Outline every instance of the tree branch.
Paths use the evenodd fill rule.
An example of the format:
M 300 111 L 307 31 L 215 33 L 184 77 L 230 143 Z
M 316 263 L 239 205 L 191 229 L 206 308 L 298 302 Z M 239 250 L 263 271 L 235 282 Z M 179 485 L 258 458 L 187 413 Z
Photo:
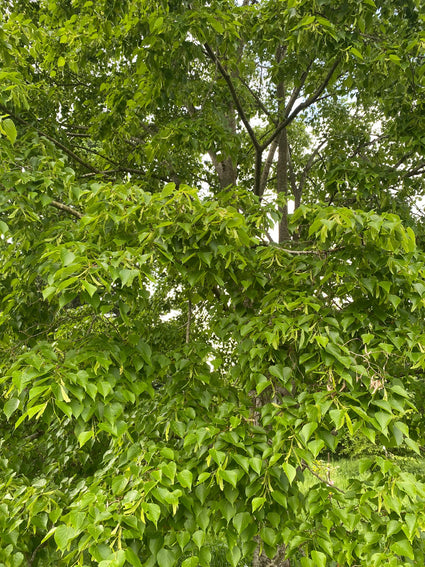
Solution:
M 273 161 L 276 150 L 278 146 L 277 140 L 273 140 L 272 144 L 270 146 L 268 154 L 264 164 L 263 170 L 261 175 L 260 188 L 259 196 L 261 197 L 264 193 L 267 184 L 268 178 Z
M 262 101 L 255 91 L 252 89 L 246 81 L 239 76 L 238 77 L 240 81 L 245 87 L 249 92 L 255 100 L 258 106 L 263 112 L 272 122 L 276 126 L 277 126 L 277 122 L 275 118 L 273 117 L 271 112 L 267 109 Z
M 320 150 L 326 142 L 324 139 L 312 152 L 306 165 L 303 170 L 301 178 L 297 188 L 297 192 L 300 200 L 308 175 L 308 174 L 312 167 L 316 156 L 317 156 Z
M 71 207 L 55 200 L 54 200 L 48 204 L 60 210 L 67 212 L 72 215 L 80 219 L 83 218 L 83 214 Z
M 293 89 L 291 96 L 286 106 L 284 116 L 288 116 L 305 83 L 307 77 L 314 61 L 314 58 L 308 65 L 306 70 L 302 73 L 299 85 Z
M 263 152 L 269 145 L 280 133 L 288 125 L 304 110 L 316 102 L 329 83 L 337 67 L 340 62 L 340 58 L 338 57 L 333 64 L 325 78 L 321 84 L 311 96 L 307 98 L 307 100 L 297 106 L 293 112 L 283 120 L 271 135 L 261 144 L 260 148 Z
M 33 127 L 36 132 L 41 136 L 44 137 L 52 142 L 58 147 L 64 151 L 68 156 L 73 158 L 77 162 L 84 167 L 94 172 L 99 173 L 98 169 L 83 160 L 61 142 L 48 134 L 37 128 Z M 31 125 L 11 111 L 6 107 L 0 103 L 0 108 L 5 112 L 11 116 L 16 121 L 24 126 L 31 127 Z
M 236 107 L 238 113 L 247 131 L 256 150 L 259 150 L 260 146 L 255 134 L 246 116 L 240 100 L 237 94 L 234 86 L 230 76 L 218 58 L 209 45 L 206 42 L 204 45 L 207 54 L 217 67 L 220 73 L 226 82 Z
M 192 318 L 192 304 L 190 298 L 188 301 L 188 313 L 186 327 L 186 337 L 185 341 L 187 345 L 190 341 L 191 322 Z

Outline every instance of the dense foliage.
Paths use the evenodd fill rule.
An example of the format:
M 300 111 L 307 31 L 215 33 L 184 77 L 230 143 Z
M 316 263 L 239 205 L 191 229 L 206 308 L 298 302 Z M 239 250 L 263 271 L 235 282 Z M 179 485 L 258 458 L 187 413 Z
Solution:
M 425 272 L 423 217 L 419 206 L 423 195 L 425 36 L 422 0 L 355 0 L 165 1 L 0 0 L 0 112 L 0 323 L 1 329 L 0 566 L 70 565 L 192 567 L 211 564 L 211 541 L 225 543 L 228 563 L 276 564 L 309 567 L 345 565 L 424 565 L 425 485 L 420 475 L 402 471 L 392 453 L 421 455 L 425 354 Z M 386 450 L 361 460 L 360 474 L 341 488 L 318 465 L 355 439 Z M 269 237 L 275 223 L 279 224 L 279 244 Z

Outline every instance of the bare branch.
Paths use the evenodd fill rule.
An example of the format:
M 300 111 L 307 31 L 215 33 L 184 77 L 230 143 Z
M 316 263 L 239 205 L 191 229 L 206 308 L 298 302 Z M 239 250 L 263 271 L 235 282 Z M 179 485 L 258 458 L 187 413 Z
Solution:
M 74 216 L 80 219 L 83 218 L 83 214 L 71 207 L 55 200 L 54 200 L 48 204 L 60 210 L 62 210 L 69 213 Z

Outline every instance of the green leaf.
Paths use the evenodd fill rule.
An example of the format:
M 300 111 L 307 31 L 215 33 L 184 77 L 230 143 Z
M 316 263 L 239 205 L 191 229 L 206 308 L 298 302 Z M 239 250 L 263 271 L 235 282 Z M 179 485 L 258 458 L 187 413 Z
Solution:
M 60 67 L 64 67 L 64 66 L 66 62 L 64 57 L 60 56 L 57 61 L 57 66 Z
M 315 567 L 326 567 L 326 555 L 320 551 L 314 550 L 311 553 L 311 557 L 314 562 Z
M 5 118 L 1 123 L 2 130 L 3 130 L 6 136 L 13 146 L 14 142 L 15 143 L 17 136 L 17 131 L 13 121 L 9 118 Z
M 47 401 L 44 403 L 35 405 L 28 409 L 27 411 L 28 419 L 32 419 L 35 415 L 38 420 L 44 412 L 47 406 L 48 402 Z
M 316 458 L 321 450 L 325 446 L 325 442 L 321 439 L 317 439 L 312 441 L 308 443 L 308 448 L 311 452 L 312 453 L 314 458 Z
M 235 488 L 236 488 L 239 479 L 241 474 L 241 470 L 223 470 L 225 471 L 220 471 L 220 475 L 222 479 L 229 483 Z
M 260 530 L 260 536 L 263 541 L 263 542 L 272 547 L 276 546 L 277 538 L 277 534 L 272 528 L 264 527 Z
M 361 60 L 363 60 L 363 56 L 357 48 L 353 47 L 351 47 L 350 50 L 351 53 L 357 58 Z
M 86 290 L 90 297 L 94 297 L 93 296 L 95 292 L 96 294 L 97 288 L 95 285 L 91 284 L 85 280 L 83 280 L 82 283 L 83 288 Z
M 261 509 L 261 508 L 264 504 L 266 502 L 266 498 L 264 497 L 257 497 L 252 499 L 252 512 L 254 513 L 257 509 Z
M 226 553 L 226 557 L 230 563 L 232 567 L 236 567 L 239 563 L 241 556 L 241 552 L 238 546 L 237 545 L 233 545 Z
M 252 469 L 259 475 L 261 474 L 262 466 L 262 461 L 260 458 L 256 457 L 253 457 L 249 459 L 249 463 Z
M 151 521 L 157 526 L 158 521 L 161 515 L 161 510 L 160 506 L 154 503 L 142 503 L 142 508 L 145 512 L 146 513 L 146 517 Z
M 199 563 L 199 559 L 198 556 L 191 556 L 183 561 L 182 563 L 182 567 L 198 567 Z
M 122 284 L 123 287 L 132 285 L 134 279 L 139 275 L 139 271 L 138 270 L 130 269 L 125 269 L 125 268 L 120 270 L 119 274 Z
M 182 532 L 177 532 L 176 537 L 178 543 L 182 551 L 184 551 L 184 549 L 189 542 L 191 538 L 190 533 L 187 531 L 180 531 Z
M 296 469 L 289 463 L 287 462 L 282 464 L 282 468 L 284 471 L 291 485 L 296 475 Z
M 412 560 L 414 560 L 415 559 L 414 554 L 412 547 L 410 543 L 407 539 L 403 539 L 401 540 L 393 543 L 390 547 L 391 550 L 398 555 L 403 556 L 405 556 Z
M 232 522 L 238 534 L 240 535 L 245 528 L 251 523 L 251 515 L 247 512 L 243 512 L 236 514 L 233 519 Z
M 404 440 L 406 445 L 410 448 L 416 453 L 420 456 L 421 456 L 421 453 L 420 448 L 417 442 L 409 438 L 407 438 Z
M 205 541 L 206 535 L 204 531 L 202 530 L 196 530 L 192 535 L 192 539 L 195 544 L 200 550 L 203 546 Z
M 8 420 L 12 414 L 19 406 L 20 402 L 18 398 L 10 398 L 5 404 L 3 410 Z
M 304 443 L 307 443 L 311 436 L 313 432 L 317 429 L 318 425 L 316 422 L 308 422 L 310 423 L 305 424 L 301 430 L 300 433 L 300 437 L 303 439 Z
M 176 557 L 175 553 L 171 550 L 163 548 L 158 552 L 157 557 L 157 562 L 159 566 L 160 567 L 173 567 L 176 562 Z
M 95 436 L 93 430 L 86 430 L 88 431 L 83 431 L 79 434 L 77 438 L 80 445 L 81 448 L 87 441 L 88 441 Z
M 183 488 L 187 488 L 191 489 L 193 480 L 193 476 L 191 471 L 187 470 L 183 470 L 177 474 L 177 479 Z
M 140 560 L 134 551 L 131 547 L 127 547 L 125 551 L 125 556 L 127 561 L 134 567 L 142 567 L 142 564 Z
M 54 538 L 57 545 L 60 550 L 65 550 L 69 544 L 74 538 L 78 533 L 73 527 L 65 525 L 59 525 L 56 529 L 54 533 Z

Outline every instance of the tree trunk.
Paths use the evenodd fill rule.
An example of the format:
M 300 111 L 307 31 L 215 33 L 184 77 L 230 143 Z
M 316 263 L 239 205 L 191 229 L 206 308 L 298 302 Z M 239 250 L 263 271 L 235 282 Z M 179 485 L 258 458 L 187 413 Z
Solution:
M 276 173 L 277 176 L 276 187 L 278 195 L 283 194 L 287 197 L 288 191 L 288 185 L 289 177 L 288 173 L 289 157 L 289 151 L 286 127 L 279 133 L 278 142 L 278 157 Z M 288 222 L 288 208 L 286 203 L 279 208 L 282 215 L 279 227 L 279 243 L 283 242 L 289 239 Z M 282 80 L 277 85 L 276 90 L 276 94 L 278 105 L 278 115 L 279 121 L 284 120 L 285 110 L 285 87 Z M 283 60 L 285 53 L 285 49 L 282 45 L 277 51 L 276 59 L 279 64 Z

